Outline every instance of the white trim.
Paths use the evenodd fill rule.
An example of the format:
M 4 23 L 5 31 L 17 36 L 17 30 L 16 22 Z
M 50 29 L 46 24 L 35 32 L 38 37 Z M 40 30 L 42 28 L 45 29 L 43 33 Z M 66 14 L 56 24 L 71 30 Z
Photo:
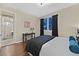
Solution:
M 22 42 L 22 40 L 20 41 L 14 41 L 13 43 L 13 41 L 7 44 L 4 44 L 0 46 L 1 47 L 11 45 L 13 44 Z M 1 41 L 1 43 L 2 43 L 2 42 Z

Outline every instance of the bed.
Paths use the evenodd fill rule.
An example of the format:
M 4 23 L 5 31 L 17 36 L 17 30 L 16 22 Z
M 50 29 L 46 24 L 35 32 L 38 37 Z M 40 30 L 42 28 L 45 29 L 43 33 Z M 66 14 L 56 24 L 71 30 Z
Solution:
M 69 38 L 59 37 L 55 37 L 53 40 L 49 41 L 42 46 L 41 50 L 39 55 L 42 56 L 79 56 L 79 54 L 72 53 L 69 49 Z
M 40 51 L 43 45 L 49 41 L 51 41 L 54 37 L 55 39 L 55 36 L 45 35 L 41 36 L 39 36 L 32 39 L 28 40 L 26 47 L 26 51 L 30 53 L 34 56 L 39 56 Z

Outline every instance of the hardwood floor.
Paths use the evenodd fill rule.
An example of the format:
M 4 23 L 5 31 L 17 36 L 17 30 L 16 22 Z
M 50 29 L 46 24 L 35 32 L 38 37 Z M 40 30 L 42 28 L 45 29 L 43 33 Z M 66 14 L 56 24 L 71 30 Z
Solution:
M 5 46 L 0 48 L 0 56 L 26 56 L 27 54 L 28 53 L 24 51 L 25 47 L 25 44 L 21 42 L 22 43 L 16 43 L 11 45 Z

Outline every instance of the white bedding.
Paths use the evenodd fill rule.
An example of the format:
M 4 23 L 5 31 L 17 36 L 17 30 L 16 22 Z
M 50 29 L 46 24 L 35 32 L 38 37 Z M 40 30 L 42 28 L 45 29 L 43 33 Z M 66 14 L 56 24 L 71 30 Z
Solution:
M 41 51 L 40 52 L 40 56 L 75 56 L 79 55 L 79 54 L 72 53 L 69 49 L 69 39 L 67 38 L 59 37 L 55 37 L 55 38 L 43 45 Z

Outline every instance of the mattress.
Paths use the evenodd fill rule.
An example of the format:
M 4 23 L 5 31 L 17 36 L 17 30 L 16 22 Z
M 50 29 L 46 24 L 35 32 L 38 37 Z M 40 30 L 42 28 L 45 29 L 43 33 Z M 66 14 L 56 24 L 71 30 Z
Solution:
M 68 38 L 60 37 L 55 37 L 54 39 L 50 41 L 43 45 L 41 51 L 40 52 L 40 56 L 79 56 L 79 54 L 72 53 L 69 49 L 69 39 Z

